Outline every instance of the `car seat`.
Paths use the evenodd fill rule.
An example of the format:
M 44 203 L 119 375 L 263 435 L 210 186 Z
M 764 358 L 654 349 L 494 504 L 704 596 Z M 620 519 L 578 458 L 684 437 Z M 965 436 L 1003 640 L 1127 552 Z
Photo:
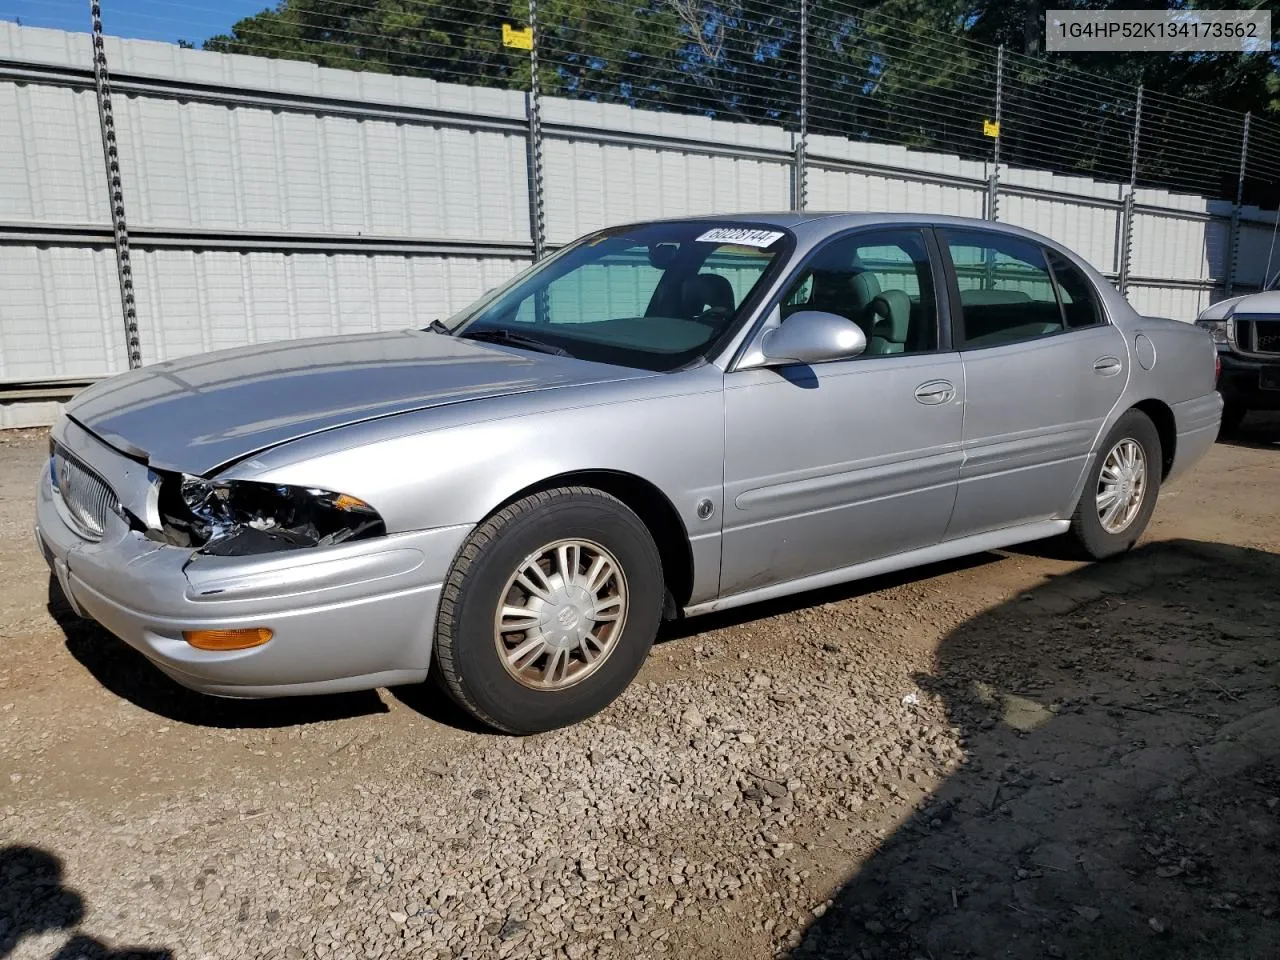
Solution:
M 812 274 L 812 288 L 808 302 L 796 307 L 792 311 L 802 309 L 822 311 L 844 317 L 858 324 L 869 337 L 870 333 L 866 315 L 868 307 L 880 292 L 880 286 L 875 274 L 868 272 L 852 273 L 847 270 L 814 270 Z
M 683 316 L 697 320 L 705 314 L 713 311 L 724 319 L 731 317 L 736 309 L 735 295 L 730 281 L 726 277 L 716 274 L 702 273 L 685 280 L 681 288 L 682 298 Z
M 866 353 L 872 355 L 898 354 L 904 352 L 910 329 L 911 311 L 911 301 L 908 294 L 901 290 L 889 290 L 880 292 L 867 307 L 867 316 L 871 330 Z

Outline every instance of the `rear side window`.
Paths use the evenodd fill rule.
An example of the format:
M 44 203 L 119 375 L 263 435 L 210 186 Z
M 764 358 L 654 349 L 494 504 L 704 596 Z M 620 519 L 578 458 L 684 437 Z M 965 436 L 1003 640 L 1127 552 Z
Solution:
M 1074 329 L 1102 324 L 1102 313 L 1095 288 L 1082 271 L 1056 251 L 1048 250 L 1047 257 L 1057 284 L 1067 328 Z
M 1043 249 L 1036 244 L 1013 237 L 974 231 L 942 230 L 940 234 L 950 253 L 958 282 L 963 346 L 971 348 L 991 346 L 1039 338 L 1062 332 L 1065 327 L 1053 276 Z

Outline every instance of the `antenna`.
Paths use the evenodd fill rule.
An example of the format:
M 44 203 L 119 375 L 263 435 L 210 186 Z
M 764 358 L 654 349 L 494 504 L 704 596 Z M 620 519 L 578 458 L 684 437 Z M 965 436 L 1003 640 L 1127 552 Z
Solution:
M 1262 290 L 1268 290 L 1272 286 L 1271 267 L 1276 242 L 1277 228 L 1280 228 L 1280 204 L 1278 204 L 1276 214 L 1275 221 L 1273 225 L 1273 231 L 1268 253 L 1267 263 L 1264 272 Z

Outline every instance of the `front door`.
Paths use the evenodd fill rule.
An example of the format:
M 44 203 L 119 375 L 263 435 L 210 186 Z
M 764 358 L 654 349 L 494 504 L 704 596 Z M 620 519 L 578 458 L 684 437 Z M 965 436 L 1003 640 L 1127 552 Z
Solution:
M 947 538 L 976 534 L 1013 525 L 1069 516 L 1074 508 L 1075 491 L 1099 431 L 1122 394 L 1128 375 L 1128 356 L 1123 334 L 1106 320 L 1092 285 L 1083 272 L 1059 253 L 1022 238 L 978 230 L 938 230 L 954 266 L 960 304 L 953 306 L 967 392 L 964 420 L 964 459 L 956 505 Z
M 867 333 L 868 351 L 856 359 L 821 364 L 741 370 L 726 374 L 725 496 L 721 593 L 726 595 L 833 570 L 937 542 L 942 538 L 954 503 L 960 465 L 964 383 L 960 355 L 950 350 L 939 309 L 941 267 L 921 229 L 859 231 L 831 241 L 803 266 L 779 306 L 782 320 L 798 309 L 822 310 L 846 316 Z

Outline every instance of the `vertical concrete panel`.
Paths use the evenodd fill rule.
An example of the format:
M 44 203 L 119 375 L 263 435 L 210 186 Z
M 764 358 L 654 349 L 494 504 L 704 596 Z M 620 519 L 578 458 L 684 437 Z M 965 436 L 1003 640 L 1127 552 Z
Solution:
M 116 94 L 122 168 L 131 227 L 177 232 L 219 231 L 527 244 L 530 237 L 524 93 L 322 68 L 309 64 L 184 50 L 165 44 L 109 39 L 107 53 L 116 75 L 218 85 L 233 93 L 327 96 L 376 107 L 452 111 L 465 118 L 462 128 L 433 118 L 394 120 L 238 105 Z M 455 312 L 526 265 L 527 261 L 496 256 L 146 249 L 145 237 L 135 255 L 138 304 L 145 361 L 267 340 L 424 324 Z M 789 208 L 790 136 L 780 128 L 550 98 L 544 117 L 558 129 L 545 143 L 548 238 L 558 244 L 608 224 L 659 217 Z M 124 350 L 114 252 L 103 236 L 48 246 L 23 238 L 0 244 L 0 378 L 104 375 L 124 368 Z M 110 225 L 96 104 L 92 90 L 35 83 L 0 83 L 0 228 L 19 239 L 24 226 Z M 956 157 L 826 137 L 811 138 L 810 208 L 983 215 L 985 165 Z M 1138 202 L 1169 207 L 1168 215 L 1135 217 L 1133 256 L 1131 300 L 1142 311 L 1189 319 L 1211 298 L 1231 256 L 1225 206 L 1199 197 L 1143 189 Z M 1120 200 L 1121 186 L 1037 170 L 1002 170 L 1002 181 L 1057 196 L 1001 196 L 1001 218 L 1056 238 L 1107 273 L 1118 268 L 1119 212 L 1112 208 L 1073 202 L 1072 197 Z M 86 69 L 91 65 L 88 36 L 0 24 L 0 60 Z M 1241 225 L 1238 283 L 1261 283 L 1273 233 L 1273 214 L 1251 209 Z M 777 159 L 714 154 L 738 147 L 777 151 Z M 822 159 L 865 165 L 863 170 L 825 169 Z M 510 130 L 480 129 L 494 119 L 514 124 Z

